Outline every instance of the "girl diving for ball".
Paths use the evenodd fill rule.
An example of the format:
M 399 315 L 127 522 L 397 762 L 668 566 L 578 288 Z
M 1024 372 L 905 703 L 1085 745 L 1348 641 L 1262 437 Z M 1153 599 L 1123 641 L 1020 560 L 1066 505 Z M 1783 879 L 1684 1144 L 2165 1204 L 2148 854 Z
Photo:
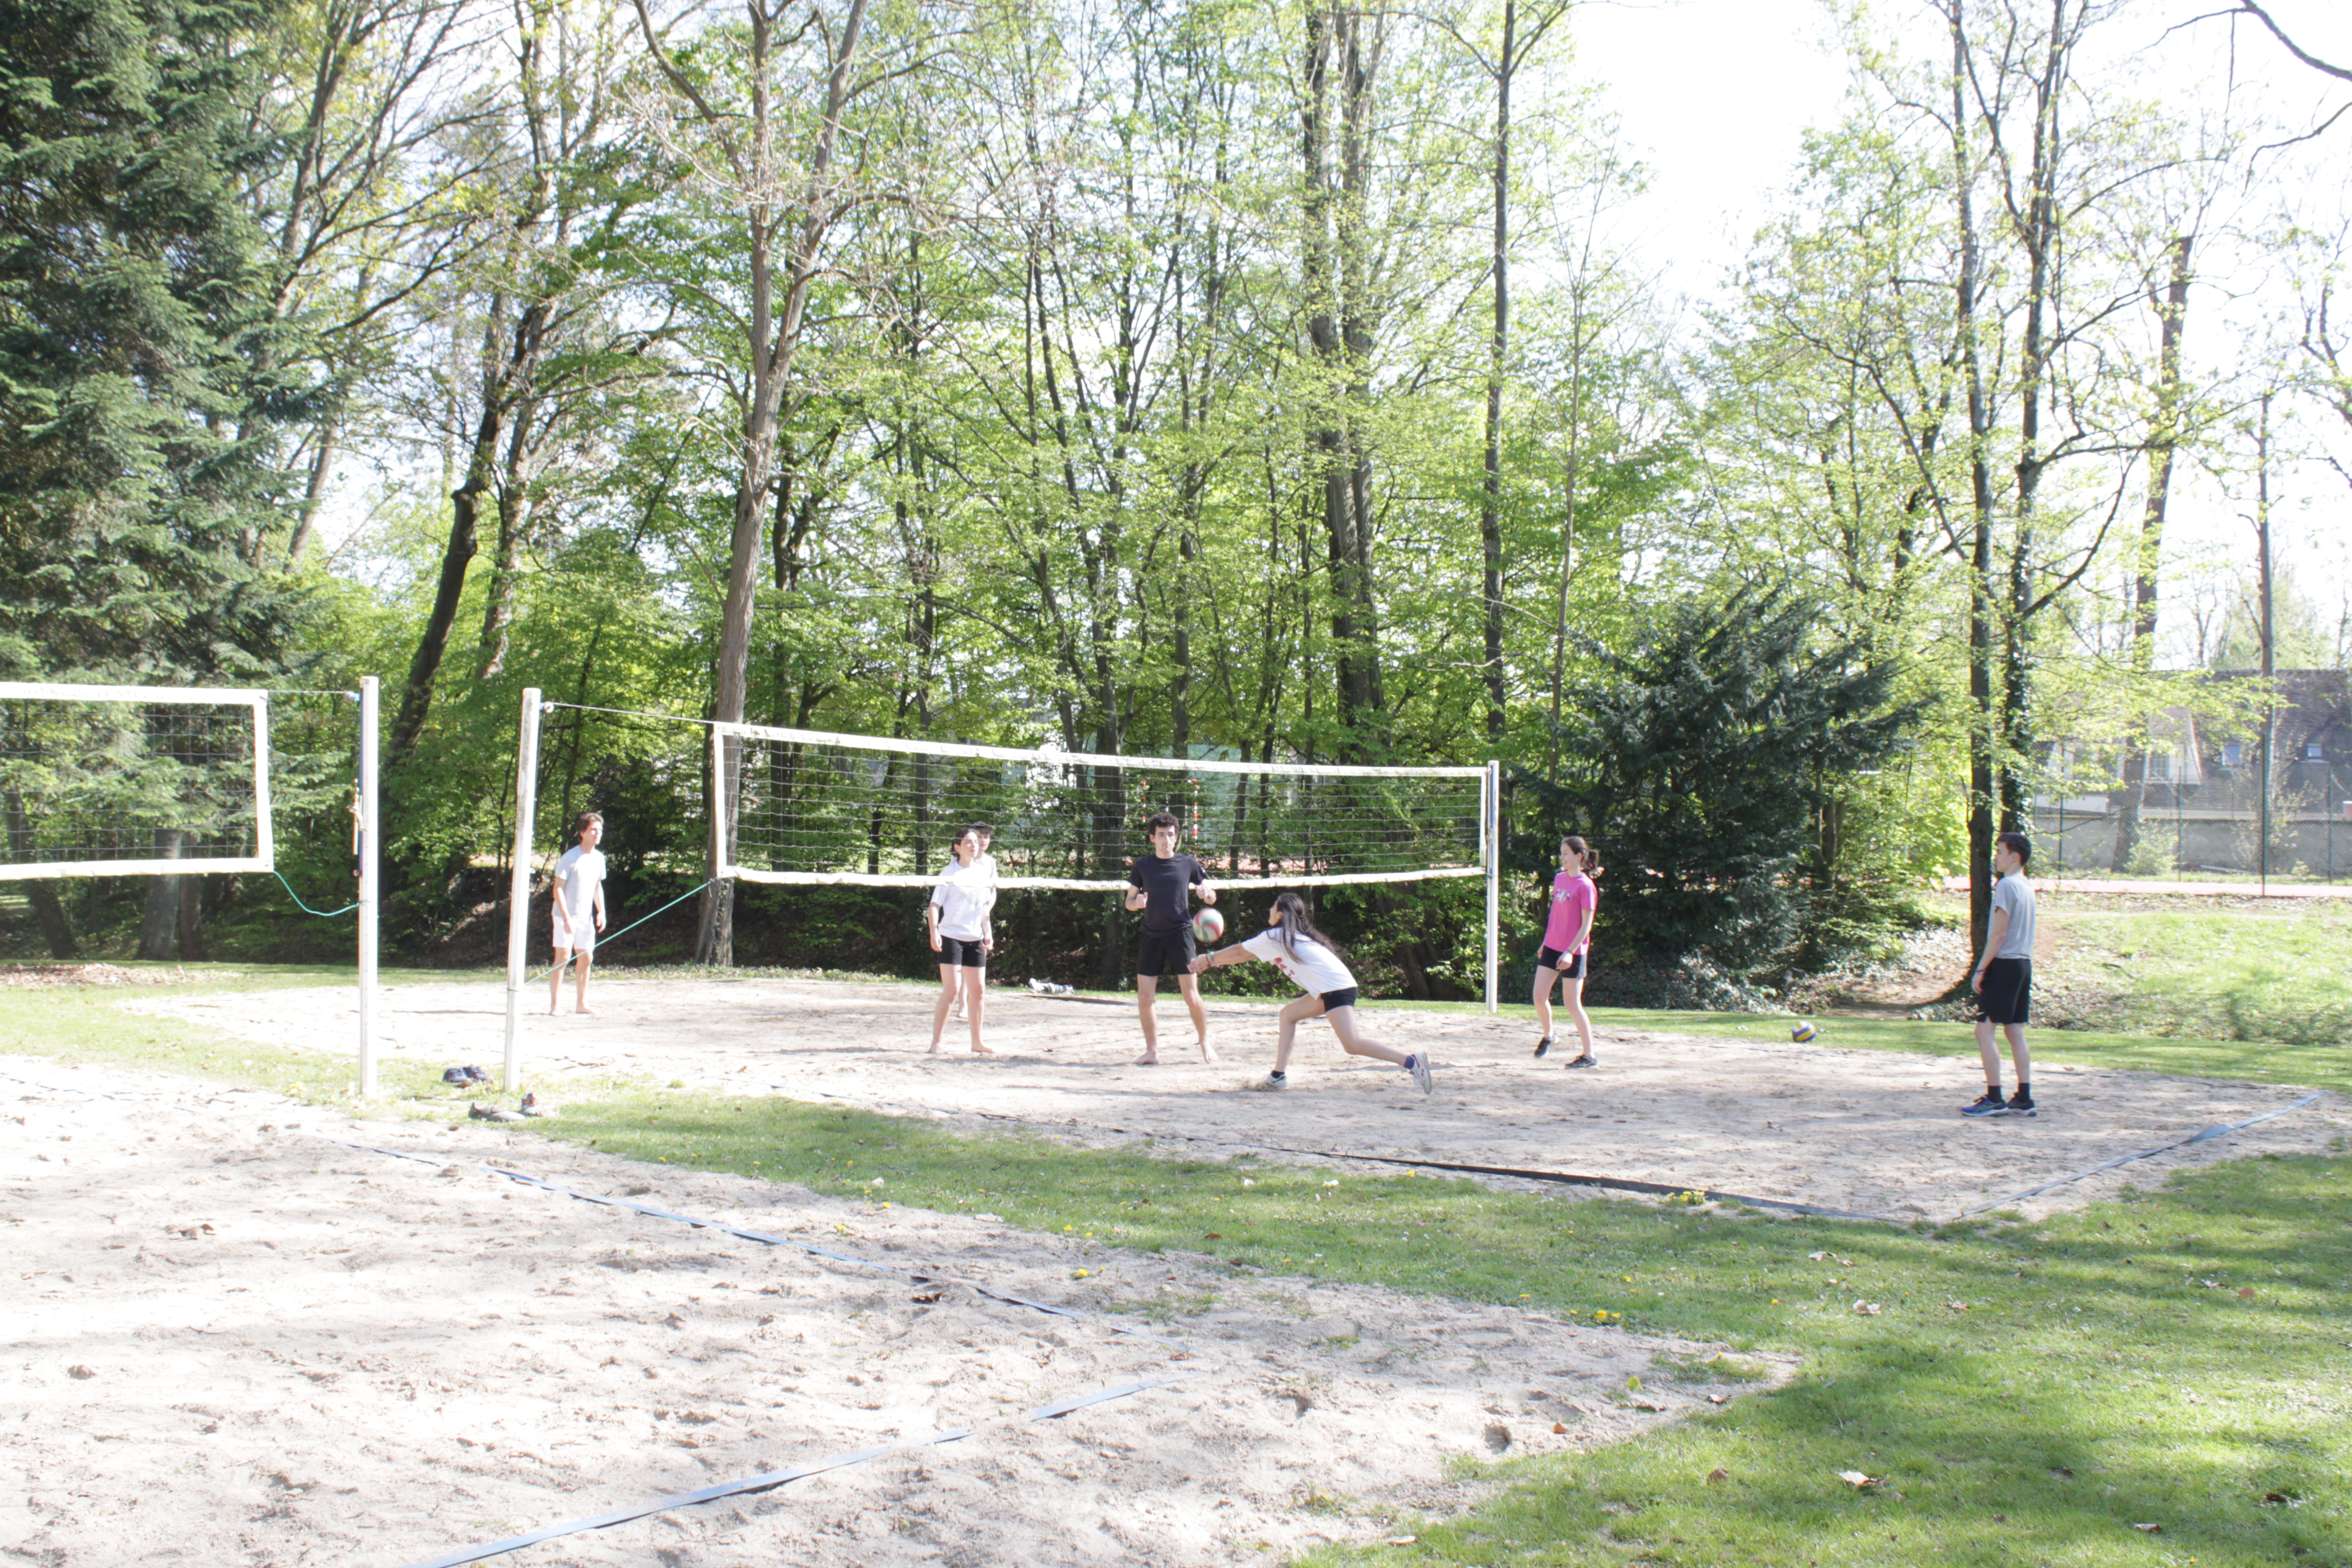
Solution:
M 1287 1087 L 1286 1070 L 1300 1021 L 1318 1016 L 1326 1016 L 1346 1052 L 1381 1060 L 1404 1068 L 1424 1096 L 1433 1088 L 1426 1053 L 1405 1054 L 1369 1037 L 1359 1027 L 1356 1006 L 1360 993 L 1354 978 L 1342 961 L 1340 946 L 1313 926 L 1303 900 L 1295 892 L 1284 891 L 1274 901 L 1267 930 L 1248 941 L 1195 957 L 1192 972 L 1258 958 L 1270 962 L 1309 993 L 1285 1006 L 1280 1012 L 1276 1061 L 1271 1073 L 1255 1087 L 1276 1090 Z

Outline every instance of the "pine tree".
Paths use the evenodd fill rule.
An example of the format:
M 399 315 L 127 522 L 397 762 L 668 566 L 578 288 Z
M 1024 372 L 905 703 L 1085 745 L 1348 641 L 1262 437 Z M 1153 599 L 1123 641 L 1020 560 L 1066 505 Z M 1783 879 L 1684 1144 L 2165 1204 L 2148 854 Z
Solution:
M 278 155 L 257 103 L 245 49 L 269 13 L 253 0 L 0 0 L 0 673 L 184 682 L 251 679 L 275 668 L 295 598 L 286 581 L 257 570 L 260 542 L 278 525 L 275 430 L 302 395 L 261 367 L 302 363 L 266 310 L 268 259 L 243 196 Z
M 1819 646 L 1820 608 L 1790 594 L 1745 589 L 1723 600 L 1686 598 L 1658 610 L 1617 650 L 1588 647 L 1593 672 L 1572 689 L 1562 785 L 1522 776 L 1553 846 L 1563 833 L 1585 835 L 1607 860 L 1611 938 L 1629 959 L 1701 955 L 1742 976 L 1787 955 L 1803 935 L 1815 893 L 1800 873 L 1815 843 L 1814 822 L 1836 780 L 1883 761 L 1922 709 L 1892 700 L 1899 671 L 1848 642 Z

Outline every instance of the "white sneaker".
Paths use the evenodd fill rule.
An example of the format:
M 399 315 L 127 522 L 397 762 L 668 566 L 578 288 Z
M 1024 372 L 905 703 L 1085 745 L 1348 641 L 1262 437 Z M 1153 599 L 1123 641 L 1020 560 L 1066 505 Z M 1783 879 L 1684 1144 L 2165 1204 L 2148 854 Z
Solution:
M 1415 1085 L 1425 1098 L 1433 1092 L 1433 1087 L 1432 1069 L 1425 1052 L 1417 1052 L 1409 1056 L 1406 1065 Z

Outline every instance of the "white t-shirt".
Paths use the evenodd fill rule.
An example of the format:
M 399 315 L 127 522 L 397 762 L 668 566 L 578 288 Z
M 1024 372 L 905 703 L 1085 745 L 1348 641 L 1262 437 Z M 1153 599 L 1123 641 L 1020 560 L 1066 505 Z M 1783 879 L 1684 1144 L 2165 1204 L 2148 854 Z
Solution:
M 584 849 L 575 844 L 558 859 L 554 870 L 555 922 L 568 929 L 593 930 L 596 900 L 606 869 L 606 858 L 601 850 Z
M 969 867 L 951 863 L 933 889 L 929 902 L 940 908 L 937 929 L 940 936 L 969 942 L 982 939 L 985 916 L 996 900 L 994 863 L 984 857 Z
M 1336 953 L 1307 937 L 1296 938 L 1296 954 L 1285 948 L 1278 928 L 1270 928 L 1240 944 L 1244 951 L 1260 959 L 1273 963 L 1286 975 L 1309 994 L 1319 995 L 1357 986 L 1356 980 Z

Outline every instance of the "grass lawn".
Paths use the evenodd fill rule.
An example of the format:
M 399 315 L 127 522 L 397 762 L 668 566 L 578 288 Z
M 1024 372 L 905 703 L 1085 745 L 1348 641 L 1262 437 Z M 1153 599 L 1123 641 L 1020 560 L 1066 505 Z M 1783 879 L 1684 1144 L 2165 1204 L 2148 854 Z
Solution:
M 974 1137 L 854 1110 L 641 1087 L 566 1104 L 563 1120 L 530 1130 L 641 1159 L 761 1175 L 845 1197 L 993 1215 L 1113 1247 L 1208 1253 L 1236 1266 L 1496 1302 L 1802 1355 L 1806 1365 L 1792 1386 L 1590 1455 L 1462 1465 L 1498 1483 L 1489 1501 L 1449 1523 L 1384 1518 L 1380 1531 L 1412 1543 L 1318 1554 L 1316 1563 L 1824 1564 L 2352 1564 L 2352 1517 L 2344 1475 L 2352 1450 L 2352 1156 L 2242 1161 L 2039 1225 L 1985 1223 L 1918 1229 L 1726 1214 L 1643 1202 L 1525 1194 L 1426 1176 L 1345 1176 L 1251 1161 L 1201 1163 L 1069 1148 L 1045 1135 Z M 318 1097 L 339 1065 L 224 1040 L 192 1024 L 126 1016 L 112 1005 L 126 991 L 0 991 L 0 1050 L 170 1070 Z M 2051 1038 L 2060 1058 L 2248 1078 L 2241 1047 L 2218 1041 Z M 451 1101 L 427 1070 L 387 1063 L 394 1112 L 445 1117 Z M 1853 1039 L 1841 1023 L 1835 1042 L 1885 1049 L 1928 1038 L 1948 1050 L 1965 1035 L 1948 1026 L 1894 1024 Z M 1613 1015 L 1609 1022 L 1683 1029 L 1690 1015 Z M 2327 1081 L 2305 1066 L 2279 1077 Z
M 2352 903 L 2334 900 L 2286 905 L 2242 900 L 2216 900 L 2216 908 L 2180 910 L 2173 900 L 2158 909 L 2130 907 L 2133 900 L 2085 898 L 2069 901 L 2063 916 L 2063 961 L 2079 972 L 2106 977 L 2106 998 L 2083 1009 L 2086 1020 L 2141 1033 L 2341 1046 L 2352 1039 Z

